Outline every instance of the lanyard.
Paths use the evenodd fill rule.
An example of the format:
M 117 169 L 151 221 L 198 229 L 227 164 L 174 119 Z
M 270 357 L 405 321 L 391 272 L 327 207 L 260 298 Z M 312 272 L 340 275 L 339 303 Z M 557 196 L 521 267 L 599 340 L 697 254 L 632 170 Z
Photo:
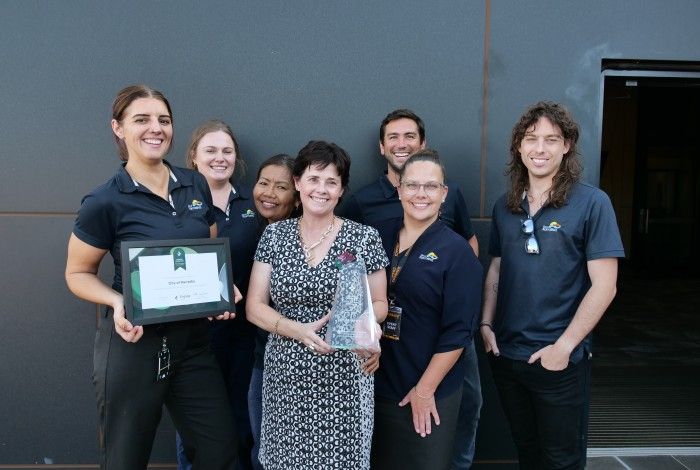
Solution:
M 400 244 L 398 238 L 397 238 L 394 249 L 393 254 L 391 261 L 391 270 L 389 291 L 393 293 L 396 282 L 398 277 L 406 262 L 412 250 L 413 246 L 412 245 L 402 253 L 399 253 L 399 248 Z
M 399 253 L 399 234 L 397 237 L 391 261 L 391 273 L 390 275 L 388 292 L 390 301 L 394 298 L 395 286 L 397 280 L 411 253 L 413 248 L 423 236 L 426 232 L 430 230 L 433 225 L 438 222 L 437 218 L 433 223 L 422 232 L 413 244 L 402 253 Z

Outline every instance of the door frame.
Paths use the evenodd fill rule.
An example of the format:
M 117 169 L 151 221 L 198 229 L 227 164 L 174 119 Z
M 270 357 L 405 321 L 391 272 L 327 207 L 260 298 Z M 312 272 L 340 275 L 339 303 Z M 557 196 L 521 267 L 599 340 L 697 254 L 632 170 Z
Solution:
M 605 95 L 606 91 L 605 86 L 607 78 L 618 78 L 627 79 L 631 81 L 649 79 L 688 79 L 700 81 L 700 62 L 651 61 L 635 60 L 607 59 L 603 58 L 601 68 L 598 111 L 595 128 L 597 135 L 593 136 L 597 143 L 597 173 L 593 175 L 596 179 L 596 185 L 600 186 L 603 173 L 603 159 L 602 151 L 604 127 Z M 626 246 L 628 256 L 632 255 L 632 238 Z M 631 222 L 633 228 L 637 217 L 636 212 Z
M 599 84 L 599 94 L 598 113 L 595 126 L 598 160 L 596 179 L 598 186 L 600 183 L 600 177 L 602 166 L 600 159 L 602 148 L 605 81 L 607 77 L 629 77 L 630 79 L 639 78 L 696 78 L 700 81 L 700 62 L 686 63 L 686 67 L 694 69 L 695 70 L 677 70 L 678 65 L 667 64 L 668 69 L 657 69 L 666 65 L 664 61 L 655 62 L 653 61 L 636 61 L 612 59 L 608 59 L 602 58 L 601 73 Z M 616 68 L 617 64 L 626 68 Z M 638 62 L 640 68 L 635 68 Z

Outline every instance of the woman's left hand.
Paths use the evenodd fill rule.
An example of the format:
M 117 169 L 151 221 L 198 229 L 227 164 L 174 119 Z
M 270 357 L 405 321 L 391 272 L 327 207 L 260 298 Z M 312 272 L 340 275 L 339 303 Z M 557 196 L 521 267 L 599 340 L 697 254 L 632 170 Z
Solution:
M 373 352 L 365 350 L 354 350 L 361 358 L 367 358 L 361 365 L 361 369 L 365 374 L 370 375 L 374 374 L 378 370 L 379 366 L 379 358 L 382 352 Z
M 410 403 L 412 411 L 413 421 L 415 431 L 423 437 L 431 434 L 431 416 L 433 417 L 436 425 L 440 425 L 440 419 L 437 410 L 434 395 L 423 397 L 419 395 L 414 386 L 398 405 L 402 407 Z
M 211 321 L 215 319 L 216 320 L 231 320 L 235 318 L 237 313 L 233 312 L 225 311 L 225 312 L 215 317 L 210 317 L 212 316 L 206 317 Z
M 206 317 L 211 321 L 215 319 L 218 320 L 231 320 L 236 317 L 236 313 L 234 312 L 225 311 L 224 313 L 215 317 Z M 243 299 L 243 297 L 241 293 L 235 284 L 233 284 L 234 296 L 234 303 L 237 303 Z

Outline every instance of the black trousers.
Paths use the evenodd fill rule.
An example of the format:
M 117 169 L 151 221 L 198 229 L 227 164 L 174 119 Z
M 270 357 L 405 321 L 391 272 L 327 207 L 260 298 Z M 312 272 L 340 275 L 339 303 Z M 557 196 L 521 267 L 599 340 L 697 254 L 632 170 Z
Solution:
M 225 384 L 233 415 L 234 423 L 238 437 L 238 447 L 239 461 L 236 469 L 251 470 L 253 466 L 251 456 L 253 445 L 253 437 L 248 406 L 248 394 L 254 361 L 254 352 L 255 344 L 253 338 L 232 338 L 224 344 L 216 344 L 212 342 L 212 349 L 219 365 Z
M 412 469 L 449 470 L 452 461 L 454 441 L 462 394 L 461 387 L 449 396 L 437 400 L 436 405 L 441 423 L 438 427 L 433 421 L 430 435 L 422 437 L 415 432 L 410 405 L 398 407 L 398 400 L 392 400 L 379 397 L 375 398 L 375 418 L 371 457 L 371 469 L 376 470 Z
M 587 429 L 590 394 L 590 361 L 586 356 L 576 364 L 571 363 L 563 371 L 548 371 L 538 361 L 533 364 L 490 355 L 489 359 L 503 408 L 510 424 L 512 436 L 517 448 L 521 469 L 545 470 L 550 469 L 584 469 L 586 460 Z
M 209 345 L 206 319 L 169 323 L 164 330 L 171 353 L 173 373 L 167 380 L 156 382 L 157 353 L 160 349 L 162 340 L 155 326 L 146 326 L 142 338 L 136 343 L 127 343 L 115 332 L 110 309 L 107 316 L 101 318 L 95 340 L 93 381 L 96 389 L 99 425 L 100 468 L 110 470 L 139 470 L 147 467 L 156 431 L 161 418 L 163 404 L 167 408 L 179 433 L 195 450 L 194 469 L 228 470 L 234 467 L 237 456 L 236 437 L 231 411 L 221 373 Z

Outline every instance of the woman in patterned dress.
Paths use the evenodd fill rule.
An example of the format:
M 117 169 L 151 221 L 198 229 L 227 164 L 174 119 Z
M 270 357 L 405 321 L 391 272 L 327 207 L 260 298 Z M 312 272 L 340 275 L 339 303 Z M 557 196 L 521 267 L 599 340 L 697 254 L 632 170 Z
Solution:
M 345 151 L 333 143 L 312 140 L 299 153 L 294 166 L 294 182 L 300 196 L 303 212 L 301 217 L 281 221 L 267 227 L 259 243 L 251 276 L 247 305 L 248 319 L 271 333 L 266 349 L 263 383 L 263 416 L 260 459 L 265 469 L 368 469 L 373 426 L 373 374 L 378 365 L 378 354 L 363 350 L 334 350 L 323 340 L 339 274 L 338 265 L 351 254 L 364 261 L 376 320 L 381 322 L 387 314 L 385 267 L 388 261 L 376 229 L 334 216 L 334 209 L 348 184 L 350 160 Z

